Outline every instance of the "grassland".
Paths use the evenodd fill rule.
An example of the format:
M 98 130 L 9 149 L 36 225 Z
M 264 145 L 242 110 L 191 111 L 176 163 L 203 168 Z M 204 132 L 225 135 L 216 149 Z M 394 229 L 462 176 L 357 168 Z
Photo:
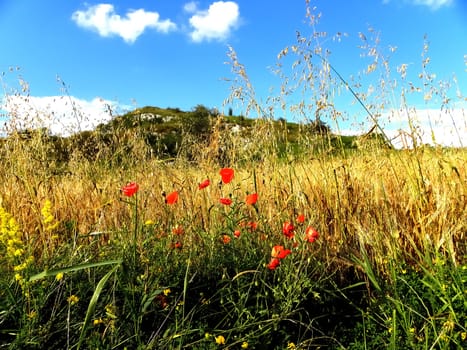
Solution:
M 316 115 L 303 126 L 275 118 L 268 113 L 277 109 L 258 103 L 246 72 L 232 48 L 229 53 L 233 75 L 232 94 L 225 102 L 241 101 L 248 113 L 244 116 L 215 116 L 201 105 L 190 113 L 149 107 L 127 113 L 98 128 L 62 138 L 43 130 L 12 129 L 0 142 L 0 348 L 17 349 L 467 349 L 467 149 L 419 145 L 415 121 L 409 120 L 412 149 L 398 150 L 391 147 L 381 126 L 382 110 L 390 90 L 389 64 L 377 47 L 365 42 L 371 62 L 367 73 L 380 72 L 380 97 L 366 95 L 344 81 L 317 43 L 323 34 L 315 30 L 309 38 L 297 34 L 297 43 L 281 51 L 279 59 L 297 56 L 291 72 L 278 71 L 285 81 L 280 96 L 270 99 L 301 115 Z M 321 118 L 338 123 L 343 117 L 328 92 L 346 88 L 367 113 L 374 132 L 359 138 L 335 136 L 320 123 Z M 420 75 L 431 95 L 445 96 L 428 77 L 427 60 Z M 287 95 L 300 92 L 307 100 L 290 106 Z M 307 14 L 314 30 L 317 19 L 310 10 Z
M 422 348 L 459 349 L 466 345 L 467 267 L 466 263 L 467 193 L 466 153 L 464 149 L 423 148 L 406 151 L 375 148 L 370 151 L 281 159 L 275 156 L 229 164 L 235 176 L 223 183 L 219 163 L 208 159 L 189 162 L 183 158 L 160 160 L 137 159 L 138 152 L 129 152 L 119 165 L 74 156 L 65 164 L 47 163 L 47 144 L 42 136 L 26 140 L 10 137 L 5 143 L 0 176 L 1 210 L 1 346 L 8 348 L 97 348 L 101 349 L 124 348 L 271 349 L 328 347 L 337 349 Z M 138 184 L 138 192 L 125 194 L 121 190 L 130 182 Z M 279 259 L 276 245 L 291 253 Z M 257 201 L 247 200 L 247 194 L 258 194 Z M 207 188 L 198 186 L 207 179 L 211 180 Z M 220 203 L 220 198 L 232 200 L 230 205 Z M 174 191 L 179 197 L 172 204 Z

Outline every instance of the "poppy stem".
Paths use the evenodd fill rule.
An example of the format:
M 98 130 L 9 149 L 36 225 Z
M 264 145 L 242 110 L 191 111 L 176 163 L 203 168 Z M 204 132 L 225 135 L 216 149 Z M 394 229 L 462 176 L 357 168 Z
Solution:
M 134 230 L 133 243 L 134 257 L 133 264 L 133 268 L 136 268 L 137 264 L 137 242 L 138 222 L 138 193 L 135 194 L 134 211 Z
M 254 185 L 255 193 L 258 193 L 257 185 L 256 170 L 257 169 L 253 168 L 253 173 Z

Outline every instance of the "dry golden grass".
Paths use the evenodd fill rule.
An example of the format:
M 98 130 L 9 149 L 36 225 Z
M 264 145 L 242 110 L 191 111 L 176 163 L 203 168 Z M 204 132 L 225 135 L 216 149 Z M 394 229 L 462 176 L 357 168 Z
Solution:
M 165 221 L 169 220 L 162 192 L 180 191 L 180 201 L 170 213 L 170 219 L 189 224 L 193 228 L 207 229 L 208 222 L 217 219 L 210 214 L 210 202 L 205 199 L 231 195 L 241 199 L 248 193 L 259 192 L 258 219 L 265 235 L 279 234 L 282 221 L 294 218 L 302 212 L 320 232 L 326 244 L 325 254 L 343 268 L 352 263 L 352 258 L 368 255 L 383 273 L 388 259 L 410 262 L 418 256 L 417 250 L 432 249 L 447 254 L 454 263 L 462 262 L 466 255 L 467 210 L 465 205 L 467 193 L 466 150 L 420 149 L 416 151 L 396 151 L 376 150 L 345 157 L 330 157 L 285 163 L 276 159 L 230 165 L 236 169 L 236 187 L 229 192 L 217 186 L 219 166 L 210 161 L 194 164 L 179 160 L 169 163 L 155 160 L 139 162 L 135 167 L 124 169 L 110 168 L 83 160 L 71 161 L 66 171 L 57 175 L 52 172 L 35 148 L 25 150 L 19 141 L 8 159 L 4 159 L 0 175 L 1 205 L 18 220 L 28 241 L 37 244 L 38 251 L 46 246 L 56 245 L 73 237 L 62 237 L 53 243 L 42 228 L 40 213 L 46 199 L 51 200 L 55 216 L 63 226 L 73 227 L 76 234 L 86 236 L 93 232 L 112 232 L 127 224 L 131 215 L 119 192 L 120 188 L 131 180 L 140 184 L 140 211 L 143 220 Z M 213 183 L 203 195 L 198 190 L 197 185 L 208 177 Z

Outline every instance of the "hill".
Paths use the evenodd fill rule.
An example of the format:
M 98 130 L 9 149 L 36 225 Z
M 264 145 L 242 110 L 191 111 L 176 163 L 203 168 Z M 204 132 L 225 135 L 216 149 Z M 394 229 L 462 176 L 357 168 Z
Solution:
M 135 162 L 154 158 L 163 159 L 184 158 L 189 161 L 207 159 L 220 164 L 227 164 L 233 161 L 244 160 L 261 160 L 270 155 L 283 159 L 309 157 L 313 157 L 323 153 L 339 153 L 343 151 L 352 151 L 362 144 L 361 139 L 354 136 L 341 136 L 333 134 L 328 126 L 320 120 L 305 124 L 291 122 L 281 119 L 277 120 L 265 119 L 252 119 L 239 115 L 222 116 L 215 110 L 211 109 L 199 104 L 190 111 L 183 111 L 178 108 L 163 108 L 152 106 L 143 107 L 115 117 L 107 123 L 98 125 L 95 130 L 79 132 L 67 137 L 53 135 L 46 129 L 20 131 L 10 135 L 1 142 L 11 145 L 11 141 L 22 141 L 24 147 L 38 147 L 37 142 L 41 143 L 40 152 L 35 152 L 48 164 L 62 164 L 74 159 L 86 159 L 90 161 L 103 161 L 110 165 L 121 165 L 123 159 L 128 160 L 127 154 L 131 153 Z M 366 141 L 383 143 L 376 133 L 366 137 Z

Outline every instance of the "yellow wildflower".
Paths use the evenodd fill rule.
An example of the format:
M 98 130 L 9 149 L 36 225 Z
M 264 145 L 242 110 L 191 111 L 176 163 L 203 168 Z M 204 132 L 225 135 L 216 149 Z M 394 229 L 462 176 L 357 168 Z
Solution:
M 52 205 L 51 201 L 47 199 L 44 204 L 44 205 L 41 210 L 42 217 L 42 221 L 46 231 L 51 231 L 57 228 L 59 224 L 59 222 L 54 220 L 55 219 L 52 213 Z
M 169 288 L 165 289 L 164 289 L 163 293 L 166 297 L 167 296 L 171 293 L 171 289 Z
M 44 204 L 44 205 L 41 210 L 43 221 L 44 224 L 49 224 L 53 222 L 54 220 L 54 218 L 51 212 L 52 205 L 51 201 L 47 199 Z
M 76 304 L 79 300 L 79 299 L 76 295 L 72 295 L 68 297 L 67 300 L 70 305 L 72 305 Z
M 93 325 L 96 326 L 100 324 L 104 323 L 103 319 L 101 318 L 97 319 L 96 318 L 93 322 Z
M 215 336 L 215 340 L 216 344 L 220 345 L 224 345 L 225 344 L 225 340 L 224 336 L 220 335 L 216 337 Z
M 296 349 L 296 345 L 292 342 L 288 342 L 287 348 L 288 350 L 295 349 Z
M 249 345 L 248 342 L 243 342 L 241 346 L 242 349 L 247 349 Z
M 446 331 L 452 331 L 454 329 L 455 325 L 455 324 L 452 320 L 448 320 L 444 322 L 443 327 Z
M 13 270 L 17 272 L 17 271 L 21 271 L 25 269 L 29 265 L 25 262 L 22 263 L 13 267 Z
M 0 244 L 6 245 L 6 256 L 11 262 L 16 261 L 18 257 L 22 256 L 24 253 L 24 245 L 22 241 L 22 235 L 20 231 L 19 227 L 16 221 L 4 208 L 0 207 Z
M 15 249 L 13 254 L 15 257 L 19 257 L 23 255 L 24 253 L 24 249 L 20 248 L 16 248 L 18 249 Z
M 58 281 L 62 280 L 64 276 L 64 274 L 60 272 L 56 274 L 55 279 Z
M 116 306 L 115 306 L 111 304 L 107 304 L 105 307 L 105 311 L 108 318 L 113 319 L 117 319 L 117 310 Z
M 177 312 L 180 308 L 184 306 L 184 300 L 183 302 L 182 300 L 178 302 L 176 306 L 176 307 Z

